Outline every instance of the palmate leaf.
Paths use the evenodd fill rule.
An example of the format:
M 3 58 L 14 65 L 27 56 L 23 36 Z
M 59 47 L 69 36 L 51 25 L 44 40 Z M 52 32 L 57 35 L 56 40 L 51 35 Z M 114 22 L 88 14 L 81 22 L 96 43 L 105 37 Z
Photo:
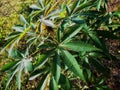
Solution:
M 101 50 L 92 45 L 91 44 L 80 41 L 70 41 L 72 42 L 64 43 L 62 46 L 71 50 L 79 52 L 80 51 L 90 52 L 91 51 L 99 51 Z
M 14 46 L 18 44 L 18 42 L 24 37 L 25 34 L 30 30 L 30 27 L 27 28 L 25 30 L 17 35 L 13 34 L 9 36 L 12 37 L 12 35 L 13 35 L 13 38 L 11 38 L 7 41 L 4 46 L 0 53 L 3 53 L 5 49 L 7 49 L 9 47 L 9 51 L 8 52 L 11 53 L 11 52 Z M 15 35 L 15 36 L 14 35 Z M 10 46 L 10 47 L 9 46 Z
M 30 60 L 27 60 L 23 59 L 23 61 L 22 59 L 18 65 L 17 65 L 15 70 L 13 70 L 17 72 L 13 73 L 12 74 L 12 75 L 8 82 L 9 83 L 5 86 L 9 87 L 8 86 L 14 75 L 15 76 L 16 74 L 16 82 L 18 86 L 18 89 L 20 90 L 21 88 L 21 75 L 24 68 L 25 71 L 23 72 L 27 73 L 29 73 L 27 72 L 32 70 L 32 65 Z
M 26 74 L 27 73 L 29 72 L 27 71 L 31 71 L 33 69 L 31 61 L 32 61 L 32 58 L 28 57 L 27 59 L 26 55 L 21 55 L 23 56 L 19 58 L 20 60 L 13 62 L 11 62 L 3 67 L 2 71 L 10 70 L 11 72 L 10 73 L 10 77 L 9 75 L 8 81 L 6 85 L 6 89 L 7 88 L 11 81 L 14 76 L 16 75 L 16 80 L 18 87 L 19 90 L 21 89 L 21 74 L 24 68 Z M 14 56 L 18 53 L 16 52 L 15 52 Z M 20 55 L 16 56 L 17 57 Z
M 76 75 L 80 77 L 80 79 L 84 81 L 85 80 L 84 77 L 83 73 L 83 69 L 81 69 L 79 65 L 73 55 L 68 52 L 68 51 L 63 50 L 62 49 L 61 54 L 63 58 L 64 63 L 66 64 L 70 71 L 71 71 Z

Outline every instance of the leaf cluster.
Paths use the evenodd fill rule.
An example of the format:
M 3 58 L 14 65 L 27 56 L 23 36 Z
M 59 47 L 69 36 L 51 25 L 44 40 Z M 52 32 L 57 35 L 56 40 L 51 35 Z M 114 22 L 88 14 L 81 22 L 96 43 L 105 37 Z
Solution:
M 53 90 L 57 90 L 61 89 L 66 90 L 70 90 L 74 88 L 71 83 L 72 77 L 78 78 L 83 82 L 85 87 L 79 87 L 79 89 L 93 89 L 97 90 L 106 89 L 110 89 L 104 85 L 105 78 L 109 76 L 109 69 L 101 63 L 101 58 L 107 58 L 112 59 L 112 57 L 105 45 L 104 40 L 112 37 L 113 38 L 117 39 L 120 37 L 115 34 L 117 33 L 116 29 L 112 31 L 108 31 L 113 23 L 113 22 L 109 20 L 118 15 L 119 17 L 119 12 L 111 13 L 107 12 L 106 5 L 107 7 L 107 1 L 101 0 L 73 0 L 59 0 L 39 0 L 37 5 L 34 4 L 29 7 L 33 10 L 32 11 L 26 20 L 23 15 L 20 15 L 20 21 L 23 23 L 20 25 L 15 25 L 13 28 L 15 31 L 10 34 L 6 39 L 7 41 L 3 48 L 1 52 L 7 49 L 10 57 L 11 57 L 17 60 L 15 62 L 11 62 L 7 64 L 3 67 L 2 71 L 10 71 L 10 75 L 7 82 L 6 87 L 7 88 L 9 84 L 12 80 L 15 75 L 16 77 L 16 81 L 19 90 L 21 89 L 21 78 L 23 74 L 27 74 L 29 76 L 28 80 L 33 80 L 36 78 L 40 78 L 40 83 L 39 81 L 38 85 L 39 86 L 35 88 L 39 90 L 44 90 L 48 89 Z M 21 42 L 27 45 L 23 51 L 18 48 Z M 94 73 L 97 71 L 98 74 L 102 75 L 102 78 L 97 79 Z M 114 27 L 119 27 L 119 24 Z M 99 29 L 103 28 L 103 30 Z M 66 75 L 66 71 L 68 75 Z

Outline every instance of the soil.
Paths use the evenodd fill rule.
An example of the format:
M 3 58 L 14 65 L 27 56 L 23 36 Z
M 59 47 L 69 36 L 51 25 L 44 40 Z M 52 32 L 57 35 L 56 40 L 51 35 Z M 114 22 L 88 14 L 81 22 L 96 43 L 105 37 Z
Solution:
M 111 61 L 109 60 L 105 60 L 107 61 L 106 64 L 111 70 L 110 78 L 106 81 L 107 85 L 113 90 L 120 90 L 120 61 L 119 57 L 118 59 L 116 58 L 120 56 L 120 53 L 117 51 L 120 50 L 120 48 L 119 41 L 117 40 L 112 40 L 110 39 L 106 41 L 106 44 L 108 48 L 110 53 L 114 56 L 115 56 Z

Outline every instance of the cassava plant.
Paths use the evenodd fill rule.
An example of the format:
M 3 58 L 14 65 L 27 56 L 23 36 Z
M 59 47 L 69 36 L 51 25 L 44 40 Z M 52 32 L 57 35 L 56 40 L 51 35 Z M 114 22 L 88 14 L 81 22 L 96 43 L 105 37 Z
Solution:
M 103 58 L 112 58 L 108 51 L 102 39 L 98 33 L 98 30 L 102 27 L 109 24 L 111 16 L 111 14 L 106 11 L 107 4 L 107 0 L 38 0 L 38 4 L 36 6 L 35 4 L 30 6 L 31 12 L 26 20 L 22 14 L 20 17 L 21 25 L 16 25 L 13 27 L 14 31 L 6 39 L 6 43 L 1 51 L 1 53 L 6 50 L 10 58 L 14 58 L 15 60 L 5 65 L 2 69 L 3 72 L 8 72 L 9 74 L 8 80 L 6 84 L 6 89 L 14 77 L 16 77 L 16 84 L 18 85 L 18 89 L 20 90 L 22 85 L 22 77 L 25 76 L 27 77 L 29 82 L 37 78 L 39 82 L 35 90 L 60 90 L 58 89 L 65 90 L 70 90 L 74 88 L 74 85 L 72 85 L 72 79 L 75 78 L 75 79 L 79 78 L 80 81 L 84 83 L 81 87 L 79 85 L 75 87 L 75 90 L 82 89 L 92 89 L 98 90 L 109 89 L 104 83 L 105 78 L 109 75 L 109 71 L 107 67 L 102 64 L 100 60 Z M 99 79 L 94 73 L 102 75 Z

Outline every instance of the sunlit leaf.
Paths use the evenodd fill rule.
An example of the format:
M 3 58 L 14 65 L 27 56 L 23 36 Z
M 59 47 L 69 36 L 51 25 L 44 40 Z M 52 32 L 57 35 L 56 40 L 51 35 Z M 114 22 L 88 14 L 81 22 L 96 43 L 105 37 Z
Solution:
M 18 32 L 23 32 L 24 28 L 21 26 L 16 25 L 16 26 L 13 27 L 14 30 Z
M 24 66 L 25 73 L 29 73 L 28 72 L 33 70 L 33 66 L 31 62 L 32 60 L 32 58 L 23 58 L 22 62 L 23 62 Z M 23 63 L 21 63 L 21 64 L 22 64 Z
M 31 9 L 40 10 L 41 8 L 34 4 L 30 6 Z
M 20 18 L 21 22 L 25 23 L 23 24 L 28 24 L 28 23 L 22 14 L 21 16 L 20 14 Z
M 20 61 L 13 61 L 3 66 L 2 69 L 3 72 L 9 70 L 13 67 L 15 66 L 13 65 L 15 65 Z
M 18 87 L 19 90 L 21 90 L 21 76 L 22 70 L 20 70 L 17 72 L 16 79 Z
M 42 1 L 44 0 L 38 0 L 38 2 L 42 9 L 44 6 Z
M 99 11 L 102 1 L 103 0 L 98 0 L 97 3 L 97 10 Z
M 55 28 L 56 27 L 54 23 L 50 20 L 41 20 L 45 25 L 50 27 Z

